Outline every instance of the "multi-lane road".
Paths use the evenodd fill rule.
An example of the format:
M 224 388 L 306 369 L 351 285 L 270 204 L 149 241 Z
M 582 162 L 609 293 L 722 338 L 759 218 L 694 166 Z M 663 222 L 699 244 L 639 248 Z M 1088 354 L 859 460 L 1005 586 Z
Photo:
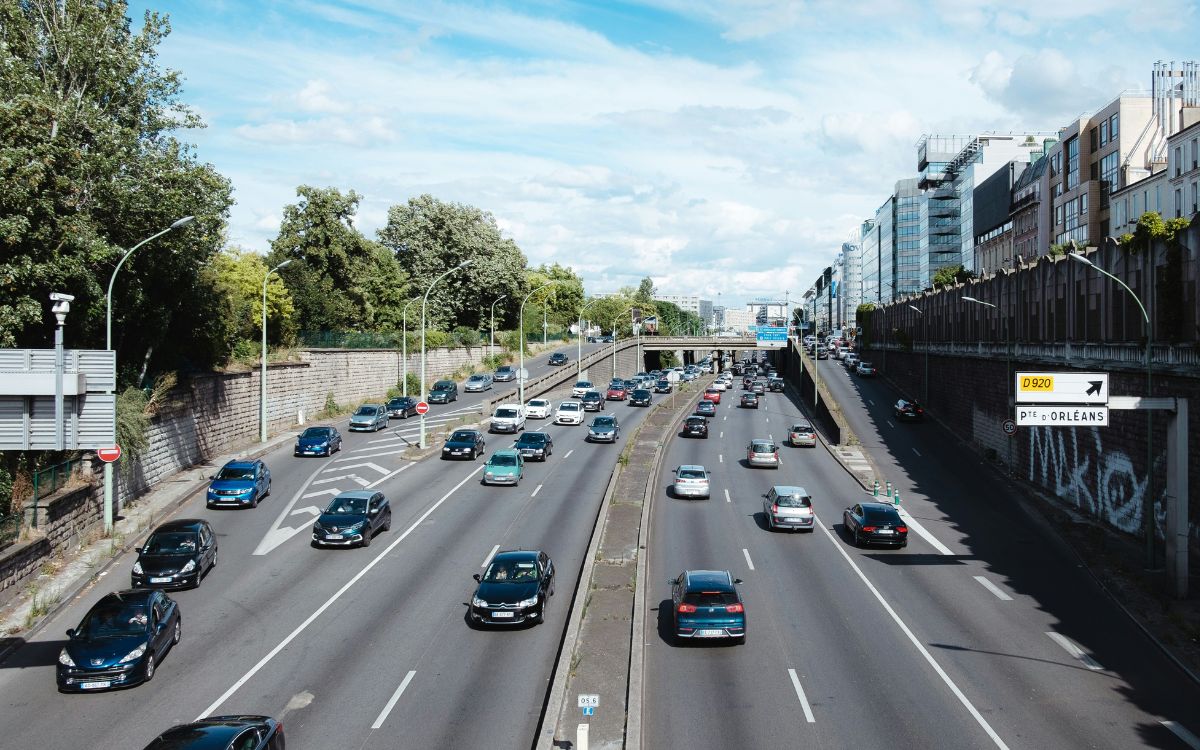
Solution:
M 793 393 L 764 395 L 759 411 L 736 408 L 738 390 L 726 394 L 707 440 L 674 439 L 666 453 L 661 492 L 651 512 L 645 643 L 643 747 L 734 747 L 1175 748 L 1200 747 L 1200 692 L 1104 595 L 1082 567 L 1037 521 L 1025 515 L 995 474 L 935 423 L 899 424 L 890 415 L 896 396 L 883 381 L 852 379 L 840 366 L 821 363 L 822 374 L 881 473 L 899 488 L 911 532 L 905 549 L 857 549 L 841 533 L 841 510 L 853 502 L 870 499 L 824 449 L 783 448 L 781 469 L 749 469 L 742 460 L 751 437 L 782 439 L 799 410 Z M 740 578 L 748 616 L 746 645 L 671 644 L 670 579 L 689 567 L 727 569 Z M 772 484 L 802 485 L 813 497 L 819 527 L 810 534 L 769 533 L 761 515 L 762 495 Z M 672 467 L 683 463 L 704 464 L 712 473 L 711 500 L 674 500 L 665 494 Z

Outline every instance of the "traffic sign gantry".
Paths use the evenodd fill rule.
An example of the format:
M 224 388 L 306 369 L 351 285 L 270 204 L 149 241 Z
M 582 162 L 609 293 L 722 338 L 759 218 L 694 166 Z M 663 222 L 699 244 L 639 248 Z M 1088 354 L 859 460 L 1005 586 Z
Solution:
M 427 413 L 429 409 L 428 403 L 424 401 L 421 401 L 416 404 L 416 411 L 419 415 L 423 415 Z
M 114 445 L 110 447 L 97 449 L 96 452 L 97 457 L 102 461 L 106 463 L 111 463 L 117 461 L 120 457 L 122 453 L 122 448 L 118 445 Z
M 1088 373 L 1072 371 L 1068 372 L 1016 372 L 1016 404 L 1074 404 L 1107 405 L 1109 398 L 1109 377 L 1107 373 Z

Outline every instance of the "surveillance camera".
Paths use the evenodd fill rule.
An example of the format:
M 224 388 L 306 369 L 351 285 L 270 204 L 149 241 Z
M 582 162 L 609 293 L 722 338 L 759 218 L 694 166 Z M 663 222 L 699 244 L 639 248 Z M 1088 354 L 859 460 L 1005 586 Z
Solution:
M 49 294 L 51 300 L 57 302 L 71 302 L 75 299 L 73 295 L 62 293 L 53 292 Z

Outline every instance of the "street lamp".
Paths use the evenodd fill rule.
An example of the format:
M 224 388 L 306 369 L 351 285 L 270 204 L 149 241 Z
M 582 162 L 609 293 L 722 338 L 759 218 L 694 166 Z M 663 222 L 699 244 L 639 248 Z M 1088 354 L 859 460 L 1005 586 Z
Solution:
M 559 281 L 551 281 L 533 290 L 524 297 L 519 307 L 519 353 L 518 390 L 519 402 L 523 410 L 525 404 L 524 395 L 524 382 L 525 378 L 524 355 L 524 339 L 523 310 L 525 304 L 533 295 L 542 290 L 559 283 Z
M 613 377 L 615 380 L 617 373 L 617 347 L 616 349 L 618 329 L 617 326 L 622 316 L 627 312 L 634 309 L 636 305 L 625 308 L 613 321 L 613 348 L 612 352 L 613 372 Z
M 173 230 L 185 226 L 193 221 L 194 217 L 190 215 L 175 221 L 167 228 L 141 241 L 128 250 L 117 264 L 111 276 L 106 296 L 106 350 L 112 350 L 111 336 L 112 322 L 112 290 L 118 272 L 132 253 L 147 243 Z M 114 496 L 113 463 L 105 462 L 103 471 L 104 487 L 104 506 L 103 510 L 104 528 L 106 532 L 111 532 L 114 521 Z M 114 409 L 113 434 L 116 432 L 116 417 Z M 114 353 L 114 367 L 116 359 Z
M 434 279 L 428 288 L 422 299 L 421 316 L 421 391 L 419 398 L 424 399 L 427 392 L 426 381 L 426 316 L 428 296 L 439 281 L 456 271 L 460 270 L 471 264 L 472 260 L 468 259 Z M 420 414 L 419 448 L 423 450 L 427 447 L 426 438 L 426 414 Z
M 494 312 L 496 304 L 508 297 L 507 293 L 496 300 L 491 304 L 490 321 L 489 356 L 493 358 L 495 357 L 494 332 Z
M 293 259 L 289 259 L 270 269 L 264 277 L 262 291 L 262 318 L 261 322 L 262 334 L 262 354 L 260 384 L 260 442 L 267 443 L 267 362 L 268 358 L 267 343 L 267 291 L 268 281 L 271 275 L 291 263 Z
M 1012 358 L 1010 332 L 1008 322 L 1008 316 L 1002 313 L 997 305 L 970 296 L 962 295 L 961 300 L 994 309 L 1003 316 L 1001 322 L 1003 327 L 1006 349 L 1006 379 L 1008 383 L 1006 387 L 1006 393 L 1008 397 L 1008 405 L 1011 410 L 1014 406 L 1014 399 L 1012 391 L 1014 384 L 1014 378 L 1012 372 Z M 1011 438 L 1008 444 L 1008 469 L 1011 473 L 1013 469 L 1012 462 L 1012 443 Z
M 929 351 L 928 328 L 928 321 L 924 314 L 923 310 L 909 303 L 907 307 L 921 315 L 923 326 L 923 336 L 925 348 L 924 374 L 923 381 L 923 396 L 922 400 L 928 407 L 928 389 L 929 367 Z
M 402 313 L 402 381 L 402 395 L 408 398 L 408 382 L 407 377 L 408 373 L 407 360 L 407 311 L 410 305 L 423 298 L 417 296 L 405 304 Z
M 577 379 L 582 379 L 582 364 L 581 366 L 582 352 L 583 328 L 582 329 L 583 315 L 584 311 L 591 305 L 603 299 L 602 297 L 597 297 L 585 303 L 581 308 L 577 323 L 578 332 L 577 333 Z

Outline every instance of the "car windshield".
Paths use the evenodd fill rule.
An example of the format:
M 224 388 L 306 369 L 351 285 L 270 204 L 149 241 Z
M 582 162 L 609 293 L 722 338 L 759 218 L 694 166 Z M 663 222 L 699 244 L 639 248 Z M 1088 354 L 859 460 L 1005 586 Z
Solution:
M 545 407 L 549 405 L 549 402 L 545 400 L 534 399 L 529 401 L 529 406 L 534 407 Z
M 454 390 L 455 384 L 450 382 L 437 382 L 433 387 L 433 391 L 449 391 Z
M 502 366 L 497 369 L 497 372 L 503 373 L 507 373 L 513 370 L 511 366 Z
M 148 620 L 148 612 L 144 603 L 129 603 L 114 598 L 100 603 L 88 614 L 77 630 L 77 635 L 85 639 L 106 638 L 145 634 Z
M 452 434 L 451 439 L 452 441 L 463 442 L 471 442 L 475 440 L 475 434 L 469 431 L 458 431 Z
M 327 508 L 325 512 L 329 514 L 365 514 L 368 502 L 367 498 L 349 497 L 340 497 L 334 499 Z
M 769 442 L 757 442 L 752 444 L 752 450 L 756 453 L 772 453 L 776 450 L 774 444 Z
M 300 437 L 314 439 L 319 439 L 328 438 L 330 435 L 330 430 L 327 428 L 307 428 Z
M 649 391 L 642 389 L 638 389 L 633 392 L 633 396 L 640 398 L 643 398 L 649 395 Z
M 542 433 L 526 433 L 517 441 L 522 444 L 528 444 L 539 445 L 545 443 L 547 439 L 546 435 Z
M 793 495 L 778 495 L 774 503 L 780 507 L 795 508 L 806 508 L 811 507 L 811 502 L 809 496 Z
M 859 363 L 859 366 L 865 368 L 870 368 L 874 365 L 870 362 L 863 361 Z
M 580 381 L 575 384 L 575 388 L 592 388 L 592 383 L 588 381 Z
M 227 480 L 255 479 L 255 472 L 253 467 L 234 467 L 226 466 L 221 469 L 217 475 L 216 479 Z
M 355 416 L 375 416 L 377 412 L 375 407 L 363 406 L 358 408 L 354 415 Z
M 720 607 L 738 603 L 737 597 L 734 592 L 706 592 L 689 592 L 685 594 L 684 599 L 685 603 L 697 606 L 708 607 L 716 606 Z
M 198 541 L 198 535 L 194 532 L 179 531 L 181 532 L 161 532 L 153 534 L 148 540 L 143 550 L 146 554 L 160 554 L 167 555 L 190 554 L 196 552 Z
M 577 411 L 579 408 L 579 404 L 571 402 L 565 402 L 559 405 L 559 411 Z
M 614 417 L 597 417 L 593 422 L 593 427 L 606 427 L 613 426 L 615 422 Z
M 484 582 L 522 582 L 538 580 L 537 564 L 533 561 L 492 561 L 483 577 Z
M 513 408 L 503 408 L 501 409 L 497 409 L 494 416 L 501 418 L 512 418 L 517 416 L 518 414 L 517 410 Z
M 473 375 L 468 379 L 473 382 L 477 382 L 486 381 L 486 377 L 482 375 Z
M 581 396 L 582 400 L 589 401 L 596 400 L 600 399 L 600 393 L 593 391 L 588 391 Z
M 492 466 L 514 466 L 517 464 L 517 460 L 515 456 L 508 454 L 498 454 L 492 456 L 487 463 Z
M 682 479 L 704 479 L 707 477 L 703 469 L 680 469 L 678 472 L 678 477 Z

